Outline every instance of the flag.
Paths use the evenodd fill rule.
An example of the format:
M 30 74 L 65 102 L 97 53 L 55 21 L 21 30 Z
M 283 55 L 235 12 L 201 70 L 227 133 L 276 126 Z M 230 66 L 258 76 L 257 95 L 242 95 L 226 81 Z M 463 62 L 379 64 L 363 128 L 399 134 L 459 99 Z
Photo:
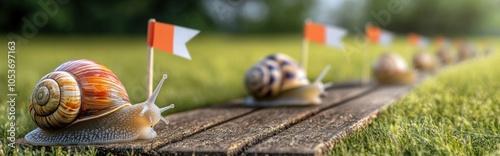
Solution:
M 192 29 L 174 25 L 154 21 L 150 21 L 148 25 L 148 35 L 147 42 L 148 46 L 153 47 L 172 54 L 191 60 L 191 58 L 187 48 L 185 44 L 192 38 L 198 34 L 199 30 Z
M 371 24 L 367 24 L 365 29 L 366 33 L 366 39 L 371 42 L 374 43 L 379 43 L 379 41 L 381 33 L 382 30 L 379 28 Z
M 307 40 L 334 47 L 342 49 L 343 47 L 342 38 L 347 34 L 347 30 L 344 29 L 339 27 L 333 26 L 326 26 L 324 25 L 311 22 L 306 22 L 304 32 L 304 36 Z
M 424 48 L 428 46 L 430 41 L 427 37 L 424 37 L 418 34 L 414 33 L 409 33 L 408 38 L 408 39 L 410 43 L 411 44 L 416 47 Z
M 436 39 L 436 44 L 440 47 L 449 47 L 451 44 L 450 40 L 441 35 L 437 35 L 439 36 L 436 36 L 435 41 Z
M 380 39 L 379 43 L 382 45 L 387 46 L 391 46 L 392 41 L 394 37 L 394 34 L 391 32 L 384 30 L 381 31 Z
M 394 37 L 394 35 L 393 33 L 378 27 L 371 24 L 367 24 L 365 28 L 366 36 L 366 38 L 369 42 L 376 43 L 386 46 L 390 46 Z

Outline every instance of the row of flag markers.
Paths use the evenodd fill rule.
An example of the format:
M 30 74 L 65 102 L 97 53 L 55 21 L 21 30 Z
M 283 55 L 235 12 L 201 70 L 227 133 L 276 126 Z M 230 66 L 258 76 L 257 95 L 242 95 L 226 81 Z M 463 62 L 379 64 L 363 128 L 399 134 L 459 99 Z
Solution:
M 316 23 L 309 21 L 311 20 L 306 20 L 304 28 L 303 48 L 302 51 L 302 59 L 301 63 L 307 75 L 307 63 L 308 47 L 309 41 L 329 46 L 341 49 L 343 50 L 343 45 L 342 40 L 347 34 L 347 30 L 339 27 L 329 25 L 329 26 Z
M 153 66 L 153 60 L 154 48 L 191 60 L 191 57 L 185 44 L 200 32 L 199 30 L 192 29 L 174 25 L 158 22 L 154 19 L 150 19 L 148 23 L 147 43 L 149 55 L 148 60 L 148 76 L 147 89 L 148 97 L 152 95 Z M 344 50 L 342 40 L 347 34 L 347 30 L 336 26 L 329 26 L 316 23 L 307 20 L 305 21 L 302 54 L 302 65 L 305 71 L 307 71 L 307 63 L 308 47 L 309 41 L 337 48 Z M 378 44 L 386 46 L 390 46 L 394 37 L 393 33 L 368 23 L 365 28 L 366 40 L 373 44 Z M 429 44 L 429 39 L 426 38 L 412 32 L 408 37 L 411 44 L 415 46 L 424 47 Z M 436 43 L 440 46 L 446 46 L 450 44 L 448 40 L 442 36 L 436 36 Z M 365 82 L 365 77 L 363 77 L 363 82 Z M 362 61 L 366 63 L 368 60 Z
M 153 64 L 154 48 L 156 48 L 168 53 L 169 53 L 191 60 L 191 57 L 186 46 L 186 43 L 200 32 L 199 30 L 192 29 L 174 25 L 158 22 L 154 19 L 150 19 L 148 23 L 147 42 L 149 55 L 148 60 L 148 71 L 147 94 L 148 99 L 151 96 L 153 88 Z

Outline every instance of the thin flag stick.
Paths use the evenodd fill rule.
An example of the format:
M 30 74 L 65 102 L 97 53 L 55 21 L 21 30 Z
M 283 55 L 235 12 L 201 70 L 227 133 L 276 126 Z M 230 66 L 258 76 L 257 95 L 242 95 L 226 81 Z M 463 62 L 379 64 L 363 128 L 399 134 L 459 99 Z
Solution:
M 148 58 L 148 72 L 147 89 L 147 95 L 148 99 L 152 94 L 153 82 L 153 68 L 154 52 L 154 48 L 150 46 L 148 46 L 148 53 L 149 51 Z
M 154 52 L 154 48 L 152 47 L 152 43 L 148 43 L 148 71 L 147 76 L 148 74 L 147 87 L 147 98 L 148 98 L 152 95 L 153 87 L 153 70 Z M 155 29 L 152 27 L 154 27 L 153 23 L 157 21 L 153 18 L 151 18 L 148 22 L 148 42 L 152 42 L 153 36 L 151 36 L 155 33 L 151 32 Z
M 305 37 L 307 36 L 303 36 L 302 49 L 301 56 L 302 54 L 301 59 L 301 64 L 305 74 L 307 77 L 307 70 L 308 58 L 309 42 L 307 38 Z M 308 23 L 312 21 L 310 19 L 306 19 L 305 22 L 306 25 Z M 304 26 L 305 28 L 305 25 Z
M 367 85 L 369 80 L 368 75 L 369 71 L 368 66 L 368 54 L 367 49 L 369 49 L 365 46 L 364 48 L 363 46 L 362 53 L 363 56 L 362 61 L 362 85 Z M 370 43 L 366 46 L 371 46 L 371 43 Z

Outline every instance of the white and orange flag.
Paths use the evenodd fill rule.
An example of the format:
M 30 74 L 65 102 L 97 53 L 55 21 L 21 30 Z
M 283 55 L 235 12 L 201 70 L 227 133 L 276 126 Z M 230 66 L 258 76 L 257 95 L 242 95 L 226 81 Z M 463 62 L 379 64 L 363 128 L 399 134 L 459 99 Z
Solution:
M 427 37 L 424 37 L 418 34 L 414 33 L 409 33 L 408 36 L 408 41 L 409 41 L 411 45 L 415 46 L 413 47 L 425 48 L 429 45 L 430 41 Z
M 366 35 L 366 39 L 370 42 L 380 44 L 386 46 L 390 46 L 394 37 L 394 35 L 393 33 L 371 24 L 367 24 L 365 28 Z
M 439 36 L 436 36 L 435 40 L 438 47 L 442 47 L 446 48 L 450 46 L 451 45 L 451 41 L 445 37 L 441 35 L 437 35 Z
M 148 35 L 147 42 L 148 46 L 153 47 L 172 54 L 191 60 L 190 55 L 186 46 L 186 43 L 200 32 L 199 30 L 192 29 L 174 25 L 154 21 L 150 21 L 148 25 Z
M 343 45 L 342 41 L 343 37 L 347 34 L 347 30 L 344 29 L 339 27 L 333 26 L 328 26 L 316 23 L 310 22 L 306 22 L 304 30 L 304 36 L 307 40 L 318 43 L 338 48 L 343 49 Z

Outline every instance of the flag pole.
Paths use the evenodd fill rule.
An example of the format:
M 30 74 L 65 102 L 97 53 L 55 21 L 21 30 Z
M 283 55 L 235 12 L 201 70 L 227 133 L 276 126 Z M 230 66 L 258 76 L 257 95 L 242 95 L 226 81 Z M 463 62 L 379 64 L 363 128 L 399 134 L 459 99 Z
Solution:
M 156 22 L 157 21 L 153 18 L 152 18 L 148 21 L 148 68 L 147 66 L 148 70 L 147 76 L 148 74 L 147 85 L 147 98 L 148 98 L 152 95 L 153 81 L 153 70 L 154 52 L 154 48 L 152 47 L 152 43 L 149 43 L 153 41 L 154 27 L 154 22 Z
M 301 56 L 302 54 L 301 59 L 301 64 L 303 69 L 306 76 L 307 78 L 307 72 L 308 56 L 309 42 L 306 38 L 306 36 L 303 36 L 302 49 Z M 312 21 L 309 18 L 305 20 L 305 24 L 309 23 L 310 22 Z M 304 29 L 305 27 L 305 25 L 304 24 Z
M 363 47 L 362 52 L 363 57 L 362 66 L 362 85 L 367 85 L 369 80 L 368 76 L 369 74 L 369 70 L 368 66 L 370 64 L 366 62 L 368 62 L 368 54 L 367 49 L 368 49 L 372 49 L 370 48 L 369 48 L 371 45 L 371 43 L 370 43 L 366 46 Z M 367 46 L 368 46 L 368 48 L 367 48 Z
M 362 77 L 361 84 L 363 85 L 367 85 L 369 80 L 369 67 L 367 49 L 372 49 L 371 46 L 372 44 L 369 38 L 367 37 L 368 33 L 367 28 L 370 24 L 371 23 L 367 23 L 365 26 L 365 37 L 369 44 L 363 47 L 361 55 L 363 55 L 362 58 L 362 63 L 361 71 Z

